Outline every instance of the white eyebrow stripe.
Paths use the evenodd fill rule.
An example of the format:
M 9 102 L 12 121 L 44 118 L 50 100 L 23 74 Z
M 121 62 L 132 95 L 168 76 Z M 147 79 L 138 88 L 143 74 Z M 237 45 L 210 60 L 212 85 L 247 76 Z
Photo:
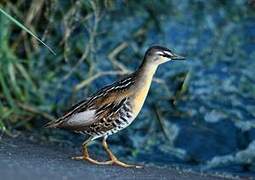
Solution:
M 164 53 L 160 51 L 159 51 L 154 54 L 160 55 L 164 55 Z
M 174 55 L 169 51 L 163 51 L 164 53 L 170 56 Z

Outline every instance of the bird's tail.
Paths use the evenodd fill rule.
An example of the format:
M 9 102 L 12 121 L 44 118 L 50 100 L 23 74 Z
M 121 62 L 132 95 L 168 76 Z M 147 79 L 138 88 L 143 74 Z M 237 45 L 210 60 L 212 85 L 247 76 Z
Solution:
M 60 127 L 58 126 L 62 123 L 62 119 L 56 119 L 58 120 L 54 120 L 49 122 L 44 125 L 45 128 L 55 128 Z

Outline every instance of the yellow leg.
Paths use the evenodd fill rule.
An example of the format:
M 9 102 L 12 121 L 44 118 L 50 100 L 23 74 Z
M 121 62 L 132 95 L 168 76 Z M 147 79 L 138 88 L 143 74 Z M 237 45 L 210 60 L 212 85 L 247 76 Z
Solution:
M 83 154 L 82 156 L 72 157 L 72 159 L 77 160 L 86 160 L 94 164 L 103 165 L 107 164 L 111 164 L 112 162 L 110 161 L 100 162 L 89 157 L 88 149 L 87 148 L 88 144 L 92 139 L 92 137 L 91 137 L 85 141 L 82 145 L 83 150 Z
M 142 166 L 137 165 L 133 165 L 127 164 L 118 160 L 116 156 L 112 153 L 108 146 L 107 142 L 106 141 L 107 137 L 106 135 L 103 139 L 102 144 L 104 148 L 109 156 L 111 160 L 106 162 L 109 164 L 116 164 L 122 167 L 128 168 L 131 167 L 138 168 L 142 168 Z

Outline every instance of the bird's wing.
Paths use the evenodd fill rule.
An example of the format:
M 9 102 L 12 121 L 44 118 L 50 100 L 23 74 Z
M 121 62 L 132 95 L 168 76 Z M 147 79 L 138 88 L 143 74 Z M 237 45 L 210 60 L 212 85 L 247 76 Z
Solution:
M 122 99 L 117 101 L 114 101 L 105 105 L 100 107 L 96 112 L 96 118 L 97 120 L 90 126 L 90 130 L 96 132 L 105 132 L 112 129 L 116 128 L 118 125 L 117 121 L 118 121 L 119 118 L 125 114 L 127 113 L 123 111 L 128 104 L 129 104 L 128 99 L 128 97 L 122 97 Z
M 73 117 L 73 118 L 78 120 L 81 119 L 81 116 L 79 112 L 77 111 L 81 108 L 85 109 L 86 107 L 87 109 L 88 99 L 86 99 L 78 103 L 73 106 L 67 111 L 66 112 L 63 116 L 55 120 L 50 122 L 45 125 L 46 128 L 55 128 L 62 127 L 60 126 L 71 118 Z M 83 113 L 83 115 L 89 115 L 89 118 L 87 118 L 88 123 L 89 122 L 92 116 L 92 112 L 86 112 L 88 113 Z M 85 110 L 84 110 L 85 112 L 87 111 Z M 86 116 L 85 117 L 86 119 Z
M 52 128 L 63 128 L 70 129 L 74 130 L 83 129 L 87 127 L 93 123 L 101 119 L 103 114 L 110 112 L 111 108 L 116 108 L 120 106 L 122 101 L 129 95 L 128 86 L 130 86 L 134 83 L 132 77 L 128 77 L 105 87 L 88 98 L 78 103 L 66 112 L 63 116 L 56 120 L 48 123 L 45 127 Z M 101 110 L 101 115 L 99 116 L 98 114 Z

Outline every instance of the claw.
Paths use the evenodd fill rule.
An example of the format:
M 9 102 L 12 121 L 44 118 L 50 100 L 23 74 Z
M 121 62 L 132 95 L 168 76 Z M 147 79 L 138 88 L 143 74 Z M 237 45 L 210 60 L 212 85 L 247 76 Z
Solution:
M 74 157 L 71 157 L 72 160 L 81 160 L 85 159 L 84 156 L 78 156 Z

